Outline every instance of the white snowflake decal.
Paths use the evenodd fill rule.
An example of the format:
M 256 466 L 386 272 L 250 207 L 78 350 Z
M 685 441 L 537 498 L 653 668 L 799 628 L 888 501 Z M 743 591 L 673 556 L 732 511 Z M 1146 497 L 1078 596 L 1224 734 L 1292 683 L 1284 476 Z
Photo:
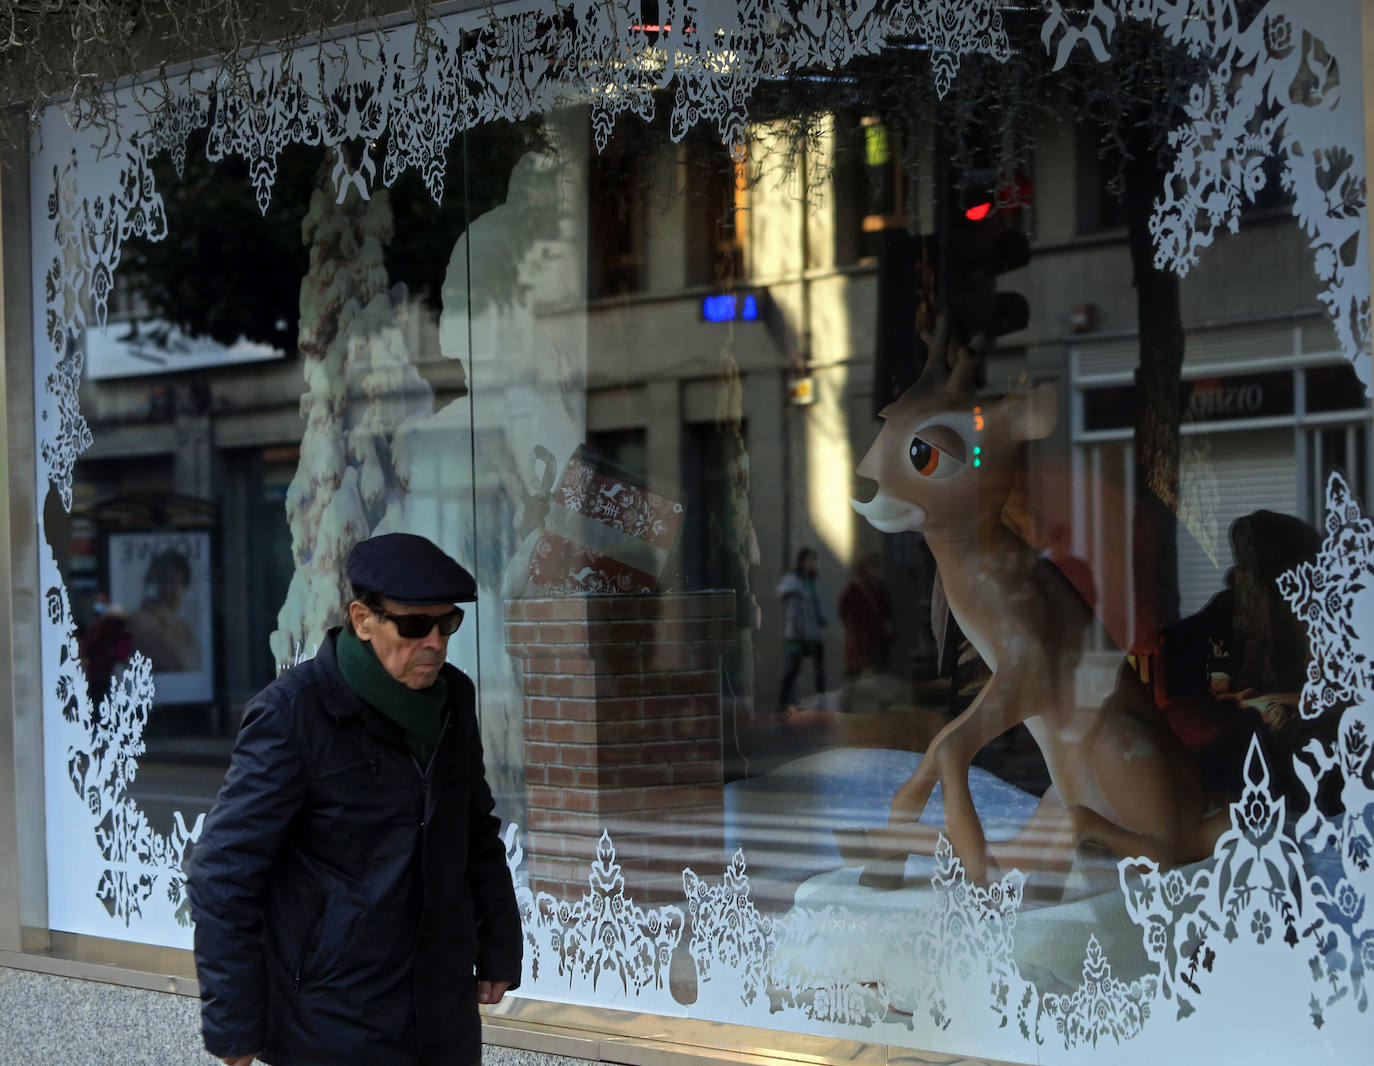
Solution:
M 1083 971 L 1083 985 L 1070 995 L 1045 995 L 1043 1008 L 1064 1038 L 1066 1048 L 1088 1044 L 1096 1048 L 1100 1040 L 1110 1037 L 1118 1044 L 1139 1034 L 1150 1015 L 1150 1004 L 1156 993 L 1156 982 L 1153 978 L 1124 982 L 1114 977 L 1096 936 L 1090 936 Z
M 1245 762 L 1243 794 L 1230 808 L 1232 827 L 1220 837 L 1213 856 L 1190 871 L 1162 871 L 1148 860 L 1123 860 L 1119 871 L 1129 913 L 1141 929 L 1147 956 L 1159 965 L 1162 992 L 1177 999 L 1180 1018 L 1196 1008 L 1183 990 L 1203 994 L 1202 980 L 1225 943 L 1248 937 L 1253 943 L 1307 951 L 1312 979 L 1319 987 L 1309 1002 L 1314 1025 L 1323 1025 L 1327 1011 L 1346 998 L 1362 1013 L 1368 1006 L 1367 972 L 1374 963 L 1374 924 L 1367 903 L 1374 886 L 1374 788 L 1374 724 L 1362 649 L 1372 616 L 1361 604 L 1374 571 L 1374 544 L 1369 523 L 1338 473 L 1332 475 L 1327 492 L 1326 538 L 1316 564 L 1305 564 L 1281 576 L 1279 588 L 1307 625 L 1314 657 L 1303 699 L 1305 714 L 1320 718 L 1315 732 L 1293 759 L 1293 769 L 1307 796 L 1306 809 L 1294 820 L 1275 789 L 1258 738 L 1252 739 Z M 1339 786 L 1340 808 L 1334 815 L 1321 806 L 1330 783 Z
M 79 351 L 73 351 L 45 378 L 45 389 L 50 402 L 40 413 L 40 420 L 55 422 L 54 431 L 43 435 L 40 446 L 40 454 L 65 508 L 70 509 L 72 501 L 72 471 L 78 458 L 93 443 L 93 437 L 79 404 L 82 357 Z
M 1281 576 L 1278 589 L 1307 628 L 1312 654 L 1299 708 L 1304 717 L 1313 718 L 1337 707 L 1374 696 L 1374 664 L 1358 637 L 1370 632 L 1369 622 L 1374 614 L 1374 570 L 1369 562 L 1374 556 L 1374 524 L 1362 514 L 1344 479 L 1337 473 L 1331 474 L 1326 491 L 1326 541 L 1315 563 L 1303 564 Z
M 1035 1000 L 1034 989 L 1021 976 L 1012 957 L 1013 934 L 1023 897 L 1024 877 L 1017 870 L 986 886 L 970 884 L 947 839 L 940 837 L 929 903 L 911 911 L 868 911 L 833 905 L 816 910 L 797 908 L 778 919 L 775 929 L 777 948 L 768 968 L 773 999 L 816 1020 L 873 1026 L 893 1011 L 912 1018 L 923 1013 L 941 1030 L 951 1023 L 954 1006 L 972 996 L 987 1001 L 1000 1026 L 1009 1024 L 1014 1008 L 1024 1037 L 1033 1038 L 1034 1023 L 1025 1010 Z M 884 946 L 876 958 L 873 945 Z
M 1371 384 L 1369 258 L 1366 236 L 1367 191 L 1364 170 L 1346 144 L 1360 142 L 1361 128 L 1344 117 L 1356 114 L 1341 104 L 1361 98 L 1359 72 L 1341 72 L 1326 43 L 1291 19 L 1283 2 L 1270 2 L 1244 26 L 1231 5 L 1207 0 L 1096 0 L 1086 14 L 1071 16 L 1057 0 L 1050 0 L 1041 38 L 1061 68 L 1079 43 L 1105 61 L 1118 24 L 1129 17 L 1158 25 L 1166 39 L 1207 60 L 1208 77 L 1191 88 L 1185 123 L 1168 137 L 1176 155 L 1150 224 L 1157 266 L 1186 274 L 1219 232 L 1238 229 L 1240 212 L 1268 183 L 1261 164 L 1274 153 L 1282 159 L 1281 185 L 1295 196 L 1294 213 L 1310 239 L 1322 299 L 1341 347 L 1368 388 Z
M 773 920 L 760 913 L 749 897 L 750 888 L 743 851 L 737 849 L 719 884 L 709 886 L 689 868 L 683 872 L 683 882 L 691 925 L 691 951 L 701 982 L 739 978 L 738 998 L 746 1005 L 752 1003 L 764 989 L 767 963 L 774 949 Z
M 191 919 L 185 891 L 184 863 L 202 828 L 203 814 L 189 830 L 180 812 L 176 813 L 170 836 L 156 831 L 128 793 L 145 749 L 143 735 L 154 694 L 151 662 L 137 651 L 96 706 L 88 690 L 65 589 L 50 588 L 45 598 L 50 619 L 66 636 L 59 650 L 56 690 L 64 722 L 75 728 L 78 741 L 67 746 L 67 778 L 90 812 L 95 840 L 106 866 L 94 890 L 110 915 L 128 926 L 139 915 L 160 881 L 179 923 L 189 927 Z
M 559 900 L 546 891 L 533 895 L 527 887 L 518 891 L 528 950 L 526 963 L 535 978 L 552 968 L 569 988 L 605 995 L 617 989 L 621 995 L 639 998 L 647 992 L 665 992 L 669 963 L 683 931 L 683 913 L 678 907 L 642 908 L 625 894 L 625 883 L 609 833 L 603 830 L 588 880 L 589 890 L 577 901 Z M 507 834 L 508 861 L 518 861 L 520 850 L 511 831 Z

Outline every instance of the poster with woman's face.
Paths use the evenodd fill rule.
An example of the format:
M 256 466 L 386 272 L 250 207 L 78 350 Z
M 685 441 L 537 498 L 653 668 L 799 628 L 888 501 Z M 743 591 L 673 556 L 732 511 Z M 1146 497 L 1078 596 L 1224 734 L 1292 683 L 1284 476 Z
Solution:
M 156 704 L 204 702 L 212 699 L 214 686 L 210 573 L 211 538 L 208 531 L 119 533 L 109 536 L 109 596 L 113 609 L 123 612 L 133 650 L 142 652 L 152 664 Z

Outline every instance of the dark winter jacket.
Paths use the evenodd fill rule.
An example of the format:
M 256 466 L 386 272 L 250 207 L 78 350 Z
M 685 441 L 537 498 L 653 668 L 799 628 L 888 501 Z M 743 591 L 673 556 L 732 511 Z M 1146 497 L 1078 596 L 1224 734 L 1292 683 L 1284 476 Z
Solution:
M 475 979 L 520 982 L 522 955 L 521 924 L 483 766 L 472 681 L 450 665 L 443 668 L 448 692 L 441 738 L 428 767 L 420 767 L 398 726 L 354 696 L 338 671 L 334 631 L 314 659 L 284 673 L 248 704 L 224 784 L 193 852 L 189 878 L 205 1047 L 217 1057 L 256 1053 L 275 1066 L 406 1066 L 479 1062 L 480 1030 Z

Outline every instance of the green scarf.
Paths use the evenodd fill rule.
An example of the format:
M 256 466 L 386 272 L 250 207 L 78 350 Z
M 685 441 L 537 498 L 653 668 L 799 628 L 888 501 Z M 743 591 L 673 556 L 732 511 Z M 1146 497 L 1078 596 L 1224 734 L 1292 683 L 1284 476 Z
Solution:
M 361 699 L 393 721 L 404 731 L 406 739 L 418 758 L 426 762 L 439 739 L 441 730 L 440 714 L 446 699 L 446 683 L 442 676 L 426 689 L 412 690 L 391 676 L 377 658 L 369 642 L 362 641 L 346 629 L 339 631 L 336 643 L 336 656 L 341 674 L 351 690 Z

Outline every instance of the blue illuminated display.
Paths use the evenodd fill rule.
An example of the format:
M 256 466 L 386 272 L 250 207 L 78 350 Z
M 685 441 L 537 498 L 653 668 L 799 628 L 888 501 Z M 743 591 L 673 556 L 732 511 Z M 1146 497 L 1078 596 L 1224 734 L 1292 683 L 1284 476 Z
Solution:
M 735 294 L 720 294 L 704 297 L 702 303 L 702 316 L 705 321 L 718 323 L 740 321 L 755 321 L 758 317 L 758 301 L 755 294 L 747 293 L 742 296 Z

